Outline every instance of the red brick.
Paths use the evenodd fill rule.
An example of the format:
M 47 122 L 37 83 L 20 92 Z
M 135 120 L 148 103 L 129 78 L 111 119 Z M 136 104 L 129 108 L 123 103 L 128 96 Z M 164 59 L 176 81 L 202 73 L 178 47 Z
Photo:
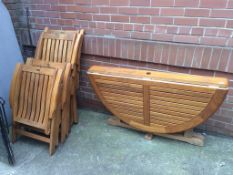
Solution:
M 217 36 L 218 32 L 218 29 L 212 28 L 207 28 L 205 31 L 204 35 L 207 36 Z
M 175 18 L 174 20 L 174 24 L 177 25 L 183 25 L 196 26 L 198 22 L 198 19 L 194 18 L 182 18 L 178 17 L 180 18 Z
M 167 33 L 170 34 L 177 34 L 178 31 L 178 27 L 174 26 L 168 26 L 167 29 Z
M 173 41 L 173 39 L 174 35 L 170 34 L 152 34 L 152 38 L 153 40 L 164 41 Z
M 203 56 L 201 62 L 201 66 L 200 67 L 204 69 L 208 69 L 211 55 L 212 55 L 212 48 L 207 47 L 207 48 L 204 49 Z
M 174 39 L 173 41 L 177 42 L 188 43 L 198 43 L 199 41 L 199 37 L 195 36 L 191 36 L 190 34 L 190 36 L 186 35 L 176 35 L 175 34 Z
M 184 14 L 184 9 L 178 8 L 161 8 L 161 9 L 160 15 L 163 16 L 183 16 Z
M 126 7 L 122 8 L 124 7 L 120 8 L 119 7 L 119 12 L 120 14 L 124 14 L 133 15 L 138 14 L 138 9 L 136 8 L 130 7 L 132 8 Z
M 159 8 L 142 8 L 142 7 L 138 9 L 138 14 L 141 15 L 159 15 Z
M 175 0 L 175 6 L 186 7 L 198 7 L 199 3 L 199 0 Z
M 100 7 L 100 13 L 109 13 L 107 14 L 117 13 L 118 11 L 117 7 Z
M 195 35 L 202 36 L 204 32 L 204 29 L 202 28 L 197 27 L 193 27 L 191 31 L 191 35 Z
M 202 56 L 203 58 L 204 48 L 202 47 L 196 47 L 195 50 L 192 63 L 192 67 L 197 68 L 199 68 L 201 64 Z
M 112 15 L 111 18 L 111 22 L 129 22 L 129 16 L 123 16 L 117 15 L 119 16 L 116 15 Z
M 150 0 L 131 0 L 130 3 L 131 6 L 150 6 Z
M 225 19 L 213 19 L 201 18 L 200 21 L 200 26 L 215 27 L 224 27 L 226 22 Z
M 181 35 L 190 35 L 191 29 L 191 27 L 189 26 L 187 27 L 179 27 L 178 34 Z
M 61 18 L 70 19 L 75 19 L 76 17 L 76 13 L 61 13 L 60 16 L 61 14 Z
M 144 28 L 144 32 L 154 32 L 154 25 L 145 25 Z
M 134 31 L 141 31 L 142 33 L 144 26 L 140 24 L 139 24 L 134 24 Z
M 210 61 L 208 69 L 215 70 L 217 70 L 219 62 L 221 56 L 222 50 L 221 48 L 215 48 L 213 49 L 212 58 L 211 56 Z
M 175 65 L 176 61 L 177 50 L 177 46 L 175 45 L 171 45 L 170 48 L 169 58 L 168 63 L 170 65 Z
M 154 57 L 153 62 L 156 63 L 160 63 L 161 56 L 162 54 L 162 49 L 164 47 L 160 44 L 156 44 L 154 47 Z
M 109 5 L 109 0 L 92 0 L 92 5 Z
M 227 49 L 223 49 L 222 52 L 220 60 L 218 69 L 221 71 L 226 71 L 227 69 L 227 65 L 230 54 L 230 51 Z
M 110 0 L 110 6 L 128 6 L 129 4 L 129 0 Z
M 218 34 L 217 36 L 222 37 L 231 38 L 232 34 L 232 30 L 223 29 L 219 29 Z
M 191 67 L 192 66 L 194 51 L 195 53 L 195 47 L 191 47 L 193 46 L 189 47 L 186 47 L 185 54 L 184 66 L 187 67 Z
M 227 28 L 233 28 L 233 20 L 228 20 L 227 23 Z
M 131 34 L 131 38 L 140 39 L 149 39 L 147 40 L 151 39 L 151 33 L 139 32 L 132 32 Z
M 180 46 L 176 49 L 178 49 L 177 52 L 176 59 L 176 63 L 174 63 L 178 66 L 183 66 L 185 58 L 185 48 L 181 46 Z
M 162 6 L 169 7 L 174 6 L 174 0 L 152 0 L 151 2 L 151 6 L 158 7 L 164 7 Z
M 154 24 L 173 24 L 173 18 L 167 17 L 152 17 L 151 19 L 151 23 Z
M 168 64 L 169 56 L 170 48 L 170 44 L 165 44 L 167 45 L 163 45 L 163 49 L 161 58 L 160 63 L 164 64 Z
M 143 17 L 134 16 L 130 17 L 130 22 L 132 23 L 136 23 L 145 24 L 150 23 L 150 18 L 148 17 Z
M 231 10 L 217 10 L 213 9 L 211 12 L 211 17 L 220 18 L 233 18 L 233 11 Z
M 123 30 L 128 31 L 132 31 L 134 27 L 134 25 L 132 24 L 124 24 L 123 26 Z
M 202 7 L 211 8 L 226 8 L 227 4 L 227 0 L 214 0 L 216 1 L 210 0 L 200 0 L 200 7 L 204 8 Z
M 209 37 L 201 37 L 200 43 L 202 44 L 216 46 L 225 46 L 226 45 L 227 39 L 223 38 Z
M 98 21 L 110 21 L 110 16 L 108 15 L 93 15 L 93 20 Z
M 208 9 L 185 9 L 185 16 L 192 17 L 208 17 L 210 12 L 210 10 Z

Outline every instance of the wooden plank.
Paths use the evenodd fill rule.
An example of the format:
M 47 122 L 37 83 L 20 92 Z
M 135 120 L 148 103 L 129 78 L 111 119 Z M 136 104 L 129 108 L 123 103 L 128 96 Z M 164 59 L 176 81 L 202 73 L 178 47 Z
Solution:
M 33 73 L 32 72 L 30 82 L 28 95 L 27 98 L 27 103 L 28 101 L 27 107 L 27 111 L 25 117 L 25 118 L 29 120 L 30 118 L 32 107 L 33 94 L 34 88 L 35 78 L 35 74 Z
M 27 110 L 28 102 L 27 98 L 28 99 L 29 88 L 31 77 L 31 73 L 26 73 L 27 78 L 26 79 L 26 84 L 24 96 L 24 101 L 25 101 L 22 115 L 22 118 L 25 118 L 26 116 Z
M 131 96 L 120 94 L 115 93 L 111 92 L 102 91 L 103 96 L 106 97 L 110 96 L 114 98 L 123 98 L 121 99 L 126 98 L 132 100 L 141 101 L 144 99 L 142 97 L 132 96 Z
M 51 45 L 51 39 L 48 39 L 47 43 L 46 56 L 45 60 L 48 61 L 50 61 Z
M 41 104 L 42 98 L 42 94 L 44 81 L 44 77 L 43 75 L 39 75 L 39 82 L 38 87 L 39 85 L 37 95 L 36 107 L 36 110 L 34 120 L 36 123 L 39 119 L 39 115 L 40 117 L 42 102 Z
M 24 95 L 25 91 L 26 85 L 27 74 L 24 72 L 22 72 L 22 82 L 19 83 L 21 83 L 19 89 L 20 87 L 20 95 L 19 99 L 20 98 L 19 102 L 19 106 L 17 114 L 17 116 L 22 116 L 25 103 L 25 93 Z
M 143 102 L 140 100 L 134 100 L 126 98 L 123 99 L 119 97 L 115 96 L 116 97 L 110 96 L 102 96 L 107 100 L 111 100 L 121 102 L 132 104 L 133 104 L 141 106 L 143 105 Z
M 121 109 L 125 111 L 130 110 L 128 111 L 133 111 L 138 113 L 143 114 L 143 108 L 141 107 L 137 107 L 130 105 L 128 105 L 124 103 L 123 104 L 121 103 L 115 103 L 109 102 L 110 105 L 114 107 L 114 109 L 118 109 L 117 108 Z
M 59 45 L 58 54 L 58 58 L 57 62 L 62 62 L 62 58 L 63 48 L 64 41 L 62 40 L 60 40 Z
M 175 117 L 182 118 L 188 118 L 190 119 L 195 117 L 197 115 L 191 114 L 190 114 L 174 111 L 168 110 L 165 108 L 155 108 L 151 107 L 151 112 L 157 112 L 165 114 L 171 115 Z M 199 114 L 202 112 L 197 113 Z
M 43 117 L 42 123 L 47 122 L 49 118 L 50 110 L 51 97 L 54 84 L 54 78 L 55 77 L 51 76 L 49 77 L 48 78 L 48 83 L 46 95 L 46 105 L 44 119 Z
M 56 40 L 55 44 L 54 57 L 53 61 L 56 62 L 58 61 L 58 57 L 59 47 L 59 42 L 61 41 L 57 40 Z
M 123 101 L 117 101 L 113 99 L 106 99 L 105 98 L 106 102 L 118 105 L 124 105 L 133 107 L 137 108 L 141 108 L 142 110 L 143 107 L 141 103 L 141 105 L 139 104 L 133 104 Z
M 131 83 L 127 83 L 118 81 L 112 81 L 108 79 L 103 79 L 99 78 L 95 80 L 97 83 L 108 84 L 109 85 L 122 86 L 129 87 L 133 88 L 142 89 L 142 85 L 135 84 Z
M 139 123 L 144 123 L 143 116 L 142 118 L 139 114 L 138 116 L 122 113 L 119 113 L 119 115 L 123 118 L 127 120 L 131 120 L 135 121 Z
M 150 94 L 155 96 L 166 97 L 177 99 L 183 99 L 191 101 L 199 102 L 208 103 L 210 101 L 211 97 L 207 98 L 198 97 L 194 96 L 190 96 L 177 94 L 170 93 L 157 91 L 150 91 Z
M 138 88 L 125 86 L 108 85 L 108 84 L 97 83 L 97 84 L 99 88 L 103 88 L 115 90 L 119 90 L 128 92 L 141 93 L 142 95 L 142 88 Z
M 188 100 L 180 99 L 165 97 L 157 96 L 152 96 L 151 94 L 150 99 L 151 97 L 151 102 L 154 103 L 153 101 L 160 100 L 162 101 L 173 102 L 186 105 L 194 106 L 199 107 L 204 107 L 202 108 L 206 107 L 207 103 L 205 103 L 193 101 Z
M 51 39 L 66 40 L 72 41 L 73 40 L 73 36 L 76 34 L 69 32 L 71 33 L 69 33 L 65 31 L 58 31 L 52 30 L 54 31 L 45 32 L 43 37 L 46 38 Z
M 175 113 L 173 114 L 177 113 L 179 115 L 183 115 L 181 114 L 187 115 L 185 114 L 190 115 L 196 115 L 200 113 L 203 109 L 201 110 L 192 110 L 185 108 L 179 108 L 178 106 L 174 107 L 168 106 L 163 105 L 163 103 L 159 104 L 152 104 L 151 102 L 150 109 L 150 110 L 155 111 L 161 110 L 162 111 L 169 111 L 171 113 Z
M 63 51 L 62 58 L 62 62 L 66 62 L 67 60 L 67 40 L 64 41 Z
M 209 93 L 202 92 L 192 91 L 192 90 L 191 86 L 190 89 L 187 88 L 183 90 L 184 89 L 176 89 L 174 86 L 170 88 L 166 86 L 150 86 L 150 88 L 151 92 L 156 91 L 171 93 L 176 94 L 183 95 L 192 96 L 204 98 L 211 98 L 213 94 L 214 91 Z M 197 90 L 197 88 L 193 89 L 196 90 Z
M 54 39 L 51 40 L 51 45 L 50 56 L 49 61 L 53 61 L 52 62 L 54 61 L 55 52 L 55 48 L 56 40 Z
M 140 111 L 136 111 L 131 108 L 125 109 L 127 108 L 123 108 L 117 105 L 112 105 L 113 108 L 114 106 L 115 111 L 121 112 L 122 113 L 123 112 L 127 114 L 133 115 L 137 116 L 135 115 L 143 116 L 143 111 L 142 110 Z
M 106 88 L 100 87 L 100 90 L 105 92 L 109 92 L 112 93 L 125 95 L 137 97 L 141 97 L 142 99 L 143 95 L 142 93 L 135 92 L 124 90 L 114 89 L 110 88 Z
M 150 97 L 149 90 L 149 86 L 145 85 L 143 87 L 143 92 L 144 90 L 143 95 L 143 110 L 144 120 L 144 124 L 149 126 L 150 124 L 150 111 L 149 113 L 150 109 Z
M 175 114 L 173 115 L 174 114 L 165 113 L 158 111 L 150 111 L 151 117 L 152 118 L 159 118 L 163 119 L 167 120 L 166 119 L 170 120 L 171 118 L 171 120 L 175 119 L 173 120 L 182 122 L 187 121 L 191 121 L 189 120 L 193 119 L 191 118 L 196 116 L 186 115 L 188 116 L 182 115 L 184 116 L 180 115 L 180 116 Z
M 46 137 L 41 136 L 36 134 L 31 133 L 24 130 L 17 129 L 17 131 L 16 129 L 17 134 L 32 138 L 43 142 L 49 143 L 50 141 L 50 139 Z
M 68 47 L 67 60 L 65 61 L 70 62 L 71 62 L 72 50 L 72 41 L 68 41 Z
M 43 44 L 42 57 L 39 57 L 39 59 L 46 60 L 47 48 L 47 39 L 43 39 Z
M 41 109 L 39 118 L 38 122 L 42 124 L 44 118 L 46 105 L 46 98 L 48 83 L 48 76 L 44 76 L 43 90 L 42 93 L 41 105 Z
M 54 69 L 43 67 L 39 67 L 27 65 L 23 65 L 25 66 L 22 66 L 22 70 L 26 72 L 34 73 L 38 74 L 42 74 L 50 76 L 55 74 L 56 72 L 56 70 Z
M 155 104 L 156 105 L 161 105 L 161 104 L 166 107 L 168 106 L 170 107 L 174 107 L 180 109 L 184 109 L 182 108 L 196 111 L 200 111 L 204 108 L 203 107 L 199 107 L 190 105 L 181 104 L 174 102 L 165 101 L 159 100 L 155 99 L 157 100 L 151 100 L 151 105 Z

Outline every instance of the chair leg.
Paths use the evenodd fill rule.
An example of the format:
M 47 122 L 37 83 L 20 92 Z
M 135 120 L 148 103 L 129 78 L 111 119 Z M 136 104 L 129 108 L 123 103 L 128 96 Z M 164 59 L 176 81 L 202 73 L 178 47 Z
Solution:
M 59 128 L 61 121 L 61 112 L 62 111 L 58 110 L 57 114 L 52 121 L 51 128 L 50 138 L 49 149 L 49 154 L 52 155 L 54 154 L 56 147 L 56 146 L 58 143 L 59 132 Z
M 73 123 L 77 124 L 79 122 L 79 118 L 77 112 L 77 103 L 76 94 L 72 96 L 72 102 L 71 100 L 72 104 L 72 112 L 71 110 L 73 117 Z
M 69 107 L 66 105 L 62 111 L 62 115 L 61 130 L 61 143 L 64 143 L 65 141 L 65 139 L 68 134 L 69 118 L 69 113 L 67 109 Z

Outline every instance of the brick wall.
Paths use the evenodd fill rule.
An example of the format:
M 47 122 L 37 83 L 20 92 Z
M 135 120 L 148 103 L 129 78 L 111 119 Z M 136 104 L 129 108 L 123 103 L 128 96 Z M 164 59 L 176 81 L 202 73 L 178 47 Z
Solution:
M 233 135 L 233 64 L 232 49 L 233 41 L 232 37 L 233 17 L 233 0 L 219 0 L 215 1 L 211 0 L 145 0 L 19 0 L 4 0 L 12 16 L 19 41 L 21 45 L 29 42 L 25 28 L 25 7 L 29 7 L 30 11 L 30 18 L 32 25 L 33 42 L 36 43 L 42 29 L 46 26 L 57 29 L 75 29 L 84 28 L 86 33 L 81 62 L 81 86 L 79 92 L 79 100 L 81 105 L 86 105 L 101 108 L 103 107 L 93 92 L 86 75 L 86 71 L 90 65 L 99 64 L 148 69 L 156 69 L 160 70 L 202 75 L 221 76 L 229 78 L 231 88 L 224 103 L 215 115 L 200 127 L 208 130 L 226 134 Z

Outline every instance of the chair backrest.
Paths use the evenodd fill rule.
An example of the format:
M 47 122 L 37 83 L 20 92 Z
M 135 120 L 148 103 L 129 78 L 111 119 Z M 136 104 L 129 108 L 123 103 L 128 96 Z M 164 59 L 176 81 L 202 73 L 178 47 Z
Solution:
M 69 31 L 55 30 L 51 30 L 47 28 L 45 28 L 45 29 L 42 33 L 38 42 L 37 48 L 36 50 L 35 59 L 38 59 L 46 61 L 55 62 L 77 64 L 79 65 L 79 62 L 84 31 L 83 30 L 77 31 Z
M 63 70 L 62 85 L 62 107 L 66 103 L 70 94 L 70 90 L 71 72 L 71 64 L 69 63 L 61 63 L 45 61 L 37 59 L 28 58 L 26 64 L 29 65 L 40 67 L 45 67 L 50 68 L 61 69 Z
M 17 122 L 37 128 L 49 132 L 50 128 L 50 120 L 54 116 L 59 105 L 59 97 L 60 85 L 62 74 L 62 69 L 54 69 L 50 68 L 38 67 L 27 65 L 18 64 L 15 73 L 18 75 L 14 75 L 13 84 L 15 85 L 12 105 L 13 109 L 13 121 Z

